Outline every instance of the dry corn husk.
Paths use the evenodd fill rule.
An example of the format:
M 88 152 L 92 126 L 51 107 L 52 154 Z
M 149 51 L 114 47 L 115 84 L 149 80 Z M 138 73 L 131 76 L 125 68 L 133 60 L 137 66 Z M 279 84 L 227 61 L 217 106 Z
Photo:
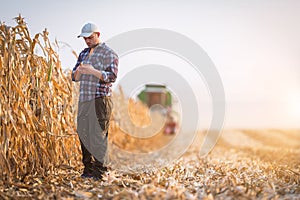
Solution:
M 48 33 L 46 29 L 43 33 L 37 34 L 31 38 L 26 24 L 21 16 L 15 18 L 17 25 L 14 27 L 9 27 L 2 23 L 0 26 L 0 93 L 1 97 L 0 112 L 0 140 L 1 144 L 0 149 L 1 160 L 0 165 L 1 169 L 0 176 L 8 178 L 14 177 L 22 180 L 26 175 L 38 173 L 42 175 L 47 174 L 52 171 L 54 167 L 66 164 L 71 165 L 77 162 L 79 153 L 77 137 L 75 132 L 74 119 L 73 92 L 74 86 L 68 77 L 62 70 L 58 55 L 53 49 L 48 38 Z M 40 51 L 40 56 L 36 51 Z

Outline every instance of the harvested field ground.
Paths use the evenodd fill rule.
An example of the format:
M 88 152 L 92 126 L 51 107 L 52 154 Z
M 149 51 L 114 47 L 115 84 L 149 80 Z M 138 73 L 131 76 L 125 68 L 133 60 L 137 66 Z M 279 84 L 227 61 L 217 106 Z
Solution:
M 185 155 L 174 163 L 165 168 L 143 173 L 129 174 L 120 173 L 112 168 L 101 181 L 80 178 L 81 164 L 76 167 L 62 166 L 56 169 L 54 174 L 44 177 L 37 175 L 25 177 L 21 182 L 12 182 L 0 181 L 0 199 L 17 199 L 22 197 L 44 199 L 60 198 L 65 199 L 95 199 L 99 198 L 110 199 L 300 199 L 300 132 L 296 130 L 226 130 L 223 134 L 218 143 L 211 153 L 203 158 L 198 157 L 197 149 L 201 141 L 196 141 Z

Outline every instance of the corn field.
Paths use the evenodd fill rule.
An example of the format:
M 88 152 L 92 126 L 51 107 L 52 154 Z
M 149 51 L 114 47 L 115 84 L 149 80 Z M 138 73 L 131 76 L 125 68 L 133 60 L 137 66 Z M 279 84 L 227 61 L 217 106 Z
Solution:
M 62 71 L 58 55 L 53 49 L 48 38 L 48 34 L 47 30 L 31 38 L 27 27 L 22 17 L 20 16 L 16 18 L 17 25 L 14 27 L 9 27 L 4 24 L 0 25 L 0 48 L 0 72 L 1 70 L 0 89 L 1 100 L 0 109 L 0 121 L 1 131 L 0 135 L 1 147 L 0 151 L 1 163 L 0 162 L 2 179 L 7 179 L 12 182 L 12 178 L 23 179 L 29 174 L 41 174 L 45 175 L 52 172 L 53 168 L 62 165 L 70 165 L 77 160 L 78 152 L 78 142 L 76 138 L 74 123 L 73 88 L 74 87 L 69 79 Z M 37 55 L 36 50 L 41 50 L 41 55 Z
M 53 44 L 49 40 L 47 30 L 37 34 L 32 39 L 24 19 L 20 16 L 15 18 L 16 26 L 10 27 L 0 23 L 0 171 L 0 199 L 18 199 L 22 198 L 31 199 L 300 199 L 300 130 L 277 130 L 273 129 L 257 130 L 224 130 L 221 137 L 212 152 L 207 157 L 199 157 L 198 153 L 206 131 L 200 130 L 197 138 L 186 153 L 178 160 L 165 167 L 133 173 L 124 173 L 115 168 L 111 168 L 104 176 L 102 180 L 85 179 L 79 178 L 82 170 L 80 146 L 76 130 L 76 110 L 78 94 L 78 85 L 72 82 L 70 78 L 70 72 L 63 72 L 58 55 L 54 48 L 57 42 Z M 161 132 L 147 140 L 138 140 L 125 134 L 120 127 L 126 127 L 131 131 L 133 126 L 123 121 L 128 108 L 134 122 L 139 125 L 146 125 L 150 123 L 147 107 L 139 102 L 127 99 L 121 89 L 113 95 L 114 107 L 109 138 L 110 143 L 118 146 L 129 151 L 149 152 L 161 147 L 171 141 L 173 136 L 165 135 Z M 117 152 L 111 152 L 112 156 Z

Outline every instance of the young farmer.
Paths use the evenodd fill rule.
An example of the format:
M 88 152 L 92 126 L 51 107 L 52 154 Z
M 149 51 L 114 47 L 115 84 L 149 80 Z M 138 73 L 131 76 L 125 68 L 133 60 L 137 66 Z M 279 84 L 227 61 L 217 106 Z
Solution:
M 102 174 L 108 169 L 104 165 L 104 159 L 107 149 L 107 142 L 109 122 L 112 110 L 111 91 L 112 83 L 116 81 L 118 70 L 118 55 L 104 43 L 100 42 L 100 32 L 98 27 L 92 23 L 87 23 L 82 27 L 81 34 L 77 37 L 82 37 L 88 47 L 81 52 L 79 56 L 76 64 L 72 72 L 72 81 L 80 81 L 80 90 L 77 119 L 77 131 L 80 139 L 82 152 L 82 160 L 84 167 L 82 177 L 92 177 L 97 179 L 102 178 Z

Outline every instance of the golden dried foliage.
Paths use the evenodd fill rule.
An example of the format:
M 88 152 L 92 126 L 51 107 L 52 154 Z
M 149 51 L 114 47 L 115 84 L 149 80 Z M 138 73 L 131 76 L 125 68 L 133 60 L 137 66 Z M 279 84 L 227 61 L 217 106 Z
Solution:
M 157 113 L 157 118 L 162 117 L 156 121 L 152 118 L 152 120 L 149 113 L 149 108 L 141 102 L 126 98 L 123 92 L 121 87 L 119 87 L 119 93 L 115 92 L 113 98 L 114 105 L 114 109 L 112 118 L 111 122 L 109 140 L 111 144 L 115 145 L 124 150 L 128 150 L 132 152 L 149 152 L 162 147 L 168 143 L 169 141 L 173 139 L 173 136 L 163 134 L 163 129 L 162 129 L 152 136 L 146 137 L 148 130 L 150 124 L 153 122 L 154 126 L 158 125 L 160 120 L 163 120 L 163 116 Z M 134 132 L 136 127 L 142 127 L 144 126 L 148 128 L 138 133 L 141 137 L 133 137 L 131 133 Z M 110 152 L 112 155 L 118 152 Z M 113 151 L 112 149 L 109 150 Z
M 20 16 L 15 18 L 17 23 L 16 27 L 10 27 L 4 24 L 0 24 L 0 97 L 1 101 L 0 106 L 0 165 L 1 169 L 0 176 L 8 178 L 12 177 L 19 178 L 23 178 L 28 174 L 35 174 L 33 173 L 46 174 L 55 167 L 64 164 L 72 165 L 77 160 L 78 154 L 78 143 L 75 132 L 74 121 L 74 117 L 75 111 L 73 105 L 73 85 L 70 79 L 63 73 L 57 53 L 53 49 L 48 38 L 48 33 L 46 29 L 43 33 L 36 34 L 32 39 L 23 18 Z M 39 50 L 41 55 L 37 55 Z

